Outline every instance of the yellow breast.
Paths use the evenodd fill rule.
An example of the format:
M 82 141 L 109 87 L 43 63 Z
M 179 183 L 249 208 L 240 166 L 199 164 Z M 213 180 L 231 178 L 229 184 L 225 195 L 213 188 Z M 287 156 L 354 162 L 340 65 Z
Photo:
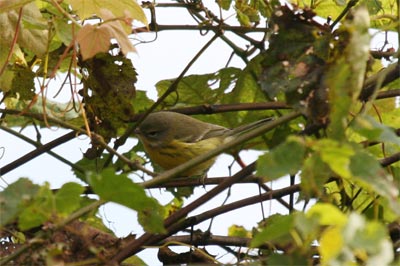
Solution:
M 145 143 L 144 144 L 145 149 L 152 162 L 157 164 L 166 170 L 171 169 L 188 161 L 191 159 L 207 152 L 214 149 L 223 143 L 223 138 L 211 138 L 197 142 L 193 143 L 188 143 L 182 142 L 178 140 L 174 140 L 167 144 L 160 147 L 155 148 Z M 213 158 L 200 164 L 183 173 L 182 176 L 193 176 L 202 175 L 212 166 L 215 161 L 215 158 Z

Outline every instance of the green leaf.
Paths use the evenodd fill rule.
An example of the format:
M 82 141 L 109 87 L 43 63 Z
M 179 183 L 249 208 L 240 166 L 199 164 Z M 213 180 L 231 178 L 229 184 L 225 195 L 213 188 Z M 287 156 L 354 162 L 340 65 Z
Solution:
M 10 91 L 12 87 L 12 82 L 14 78 L 15 74 L 15 72 L 10 70 L 6 68 L 5 70 L 0 77 L 0 91 L 4 93 Z M 0 53 L 4 53 L 1 51 L 6 51 L 6 49 L 2 48 L 0 43 Z M 5 62 L 5 60 L 1 60 L 4 58 L 0 58 L 0 62 Z
M 223 9 L 225 10 L 229 10 L 230 6 L 231 6 L 232 0 L 217 0 L 218 5 Z
M 268 265 L 274 266 L 291 265 L 309 265 L 309 261 L 306 256 L 302 256 L 299 254 L 289 254 L 285 253 L 281 254 L 275 252 L 268 256 Z M 258 263 L 257 261 L 255 265 L 262 265 L 260 261 L 260 264 L 256 264 Z
M 269 180 L 273 180 L 288 174 L 296 174 L 300 169 L 304 159 L 305 153 L 305 147 L 300 138 L 294 137 L 289 137 L 286 142 L 278 146 L 269 152 L 259 157 L 257 164 L 257 175 L 264 176 Z
M 140 186 L 134 183 L 124 174 L 116 175 L 113 169 L 105 169 L 99 174 L 93 174 L 89 176 L 88 180 L 95 193 L 99 195 L 101 199 L 114 202 L 125 206 L 137 211 L 138 212 L 139 220 L 144 229 L 147 231 L 155 233 L 164 233 L 163 220 L 163 207 L 154 199 L 147 196 L 144 189 Z
M 333 139 L 342 140 L 345 138 L 345 131 L 348 123 L 346 119 L 352 107 L 357 103 L 359 94 L 362 88 L 366 72 L 366 68 L 369 55 L 370 43 L 370 36 L 368 32 L 369 22 L 369 17 L 368 12 L 365 7 L 359 7 L 354 10 L 353 17 L 344 21 L 337 33 L 342 36 L 334 46 L 340 48 L 336 50 L 335 55 L 331 57 L 331 62 L 328 66 L 324 79 L 324 87 L 328 88 L 330 108 L 330 123 L 328 127 L 328 131 Z
M 262 245 L 269 241 L 279 240 L 280 242 L 290 237 L 290 231 L 294 229 L 294 225 L 295 217 L 294 215 L 286 215 L 276 214 L 271 216 L 265 221 L 266 225 L 260 232 L 255 235 L 251 242 L 250 247 L 257 247 Z
M 128 265 L 143 266 L 147 266 L 147 265 L 142 259 L 135 255 L 136 256 L 132 256 L 124 260 L 121 264 L 124 265 Z
M 14 72 L 14 76 L 12 82 L 12 95 L 18 95 L 18 99 L 22 101 L 28 100 L 32 100 L 32 99 L 35 95 L 35 87 L 34 83 L 35 73 L 29 68 L 24 68 L 16 67 L 17 68 L 13 69 Z
M 136 94 L 134 99 L 133 100 L 133 106 L 135 113 L 139 113 L 144 111 L 148 109 L 153 103 L 154 105 L 154 101 L 148 98 L 146 94 L 146 91 L 136 90 Z
M 381 166 L 377 159 L 364 150 L 359 150 L 351 159 L 350 165 L 350 169 L 352 173 L 356 178 L 364 187 L 372 189 L 375 192 L 387 199 L 389 202 L 393 211 L 399 215 L 400 215 L 400 205 L 396 198 L 399 196 L 399 187 L 395 185 L 391 176 L 387 174 L 385 170 Z
M 324 1 L 313 1 L 313 5 L 310 6 L 307 2 L 299 2 L 296 0 L 292 0 L 289 2 L 294 3 L 299 3 L 302 8 L 308 7 L 309 8 L 311 7 L 318 15 L 319 16 L 324 18 L 331 17 L 334 19 L 343 11 L 343 6 L 337 4 L 337 1 L 323 0 Z M 338 0 L 338 1 L 343 2 L 346 0 Z
M 400 145 L 400 137 L 396 135 L 393 129 L 385 125 L 378 122 L 370 116 L 358 116 L 355 120 L 354 127 L 355 131 L 361 135 L 367 138 L 368 142 L 369 141 L 390 142 L 395 144 Z
M 48 183 L 44 184 L 46 185 L 41 186 L 32 203 L 25 208 L 24 208 L 19 216 L 18 225 L 22 231 L 30 229 L 41 225 L 52 217 L 54 213 L 54 196 L 52 192 Z
M 25 178 L 19 178 L 16 182 L 9 185 L 4 190 L 0 192 L 0 225 L 3 226 L 14 220 L 22 210 L 32 202 L 40 187 L 32 183 L 29 179 Z
M 369 0 L 363 0 L 359 3 L 362 4 L 366 6 L 370 15 L 374 15 L 383 10 L 382 1 L 378 0 L 371 1 Z M 387 0 L 383 0 L 384 2 L 388 2 Z
M 332 172 L 328 165 L 325 163 L 317 153 L 313 153 L 312 155 L 307 157 L 304 162 L 303 166 L 300 173 L 301 179 L 301 185 L 302 189 L 301 193 L 305 193 L 306 197 L 318 195 L 324 195 L 325 191 L 324 185 L 331 176 Z
M 187 106 L 203 104 L 213 104 L 220 103 L 225 95 L 225 90 L 229 89 L 229 87 L 233 85 L 241 71 L 239 68 L 224 68 L 215 73 L 212 73 L 200 75 L 190 75 L 183 78 L 179 83 L 176 92 L 169 95 L 164 102 L 168 105 L 176 105 L 178 98 L 180 103 L 176 106 Z M 174 81 L 173 79 L 159 81 L 156 85 L 158 95 L 163 95 L 169 88 Z
M 258 78 L 261 73 L 261 63 L 264 56 L 258 55 L 248 62 L 245 68 L 235 75 L 235 80 L 234 87 L 231 92 L 224 94 L 222 99 L 222 103 L 227 104 L 234 104 L 240 102 L 244 102 L 251 103 L 267 101 L 268 100 L 265 95 L 261 90 Z M 250 111 L 241 111 L 232 116 L 230 113 L 222 114 L 223 118 L 222 120 L 227 122 L 226 126 L 230 128 L 237 126 L 239 124 L 243 124 L 255 121 L 256 120 L 275 115 L 275 113 L 269 112 L 257 113 Z M 227 84 L 226 88 L 234 84 Z M 229 77 L 225 79 L 230 80 Z M 261 117 L 254 117 L 259 116 Z
M 57 191 L 55 197 L 56 209 L 58 213 L 69 214 L 71 213 L 80 207 L 81 199 L 81 195 L 84 191 L 84 187 L 79 184 L 70 182 L 65 184 Z
M 53 20 L 54 25 L 57 36 L 62 43 L 67 46 L 70 45 L 74 37 L 73 34 L 75 25 L 68 23 L 67 19 L 63 17 L 59 18 L 55 17 Z
M 100 171 L 101 167 L 105 163 L 107 159 L 103 156 L 99 156 L 95 158 L 97 159 L 89 159 L 85 157 L 82 158 L 82 159 L 75 163 L 75 165 L 81 169 L 85 169 L 85 172 L 83 173 L 74 169 L 72 169 L 74 172 L 75 176 L 81 180 L 86 183 L 88 182 L 88 176 L 99 171 Z
M 350 158 L 356 153 L 351 146 L 347 144 L 341 143 L 331 139 L 322 139 L 312 144 L 312 149 L 316 151 L 320 155 L 322 160 L 330 167 L 333 172 L 344 178 L 351 178 L 351 173 L 349 168 L 350 162 Z
M 239 22 L 242 26 L 249 27 L 251 26 L 251 22 L 249 16 L 248 16 L 242 12 L 242 11 L 238 9 L 236 12 L 237 12 L 236 16 Z

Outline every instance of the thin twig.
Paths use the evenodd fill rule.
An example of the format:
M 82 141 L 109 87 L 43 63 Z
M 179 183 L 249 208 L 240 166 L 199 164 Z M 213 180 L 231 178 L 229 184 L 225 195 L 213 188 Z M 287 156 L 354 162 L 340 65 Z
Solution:
M 353 7 L 357 4 L 359 0 L 350 0 L 347 4 L 346 6 L 336 19 L 330 26 L 330 27 L 332 30 L 350 10 Z
M 292 108 L 288 104 L 281 102 L 261 102 L 259 103 L 246 103 L 224 104 L 206 104 L 197 106 L 169 109 L 172 111 L 189 115 L 200 114 L 210 114 L 230 112 L 241 111 L 269 110 L 290 109 Z M 129 119 L 129 122 L 135 122 L 139 120 L 144 114 L 137 114 Z

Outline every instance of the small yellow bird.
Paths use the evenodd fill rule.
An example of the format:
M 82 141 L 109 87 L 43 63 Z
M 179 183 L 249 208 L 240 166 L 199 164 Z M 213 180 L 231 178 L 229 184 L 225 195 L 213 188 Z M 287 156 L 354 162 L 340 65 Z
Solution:
M 171 169 L 213 149 L 231 140 L 241 133 L 245 132 L 271 120 L 271 118 L 260 120 L 250 124 L 238 127 L 234 129 L 230 129 L 217 125 L 201 121 L 186 115 L 174 112 L 164 111 L 160 111 L 148 115 L 135 131 L 137 136 L 143 144 L 146 152 L 152 161 L 166 170 Z M 216 158 L 213 158 L 190 169 L 182 174 L 184 176 L 199 176 L 204 175 L 213 164 Z

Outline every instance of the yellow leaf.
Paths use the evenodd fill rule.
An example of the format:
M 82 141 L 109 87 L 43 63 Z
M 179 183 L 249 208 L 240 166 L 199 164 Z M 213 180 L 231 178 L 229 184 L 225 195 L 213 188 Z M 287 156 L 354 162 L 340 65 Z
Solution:
M 339 226 L 341 227 L 347 223 L 347 219 L 346 215 L 341 212 L 338 208 L 331 204 L 325 203 L 318 203 L 313 206 L 310 209 L 306 214 L 307 217 L 312 217 L 314 216 L 319 218 L 319 224 L 322 225 L 334 225 Z
M 252 236 L 251 232 L 245 229 L 245 227 L 237 225 L 231 225 L 228 229 L 228 234 L 229 236 L 242 237 L 246 237 L 251 238 Z
M 321 236 L 320 241 L 319 251 L 321 256 L 321 265 L 329 265 L 329 262 L 333 259 L 338 256 L 341 251 L 343 246 L 343 241 L 344 243 L 342 236 L 341 228 L 337 226 L 334 226 L 329 228 L 325 230 Z

